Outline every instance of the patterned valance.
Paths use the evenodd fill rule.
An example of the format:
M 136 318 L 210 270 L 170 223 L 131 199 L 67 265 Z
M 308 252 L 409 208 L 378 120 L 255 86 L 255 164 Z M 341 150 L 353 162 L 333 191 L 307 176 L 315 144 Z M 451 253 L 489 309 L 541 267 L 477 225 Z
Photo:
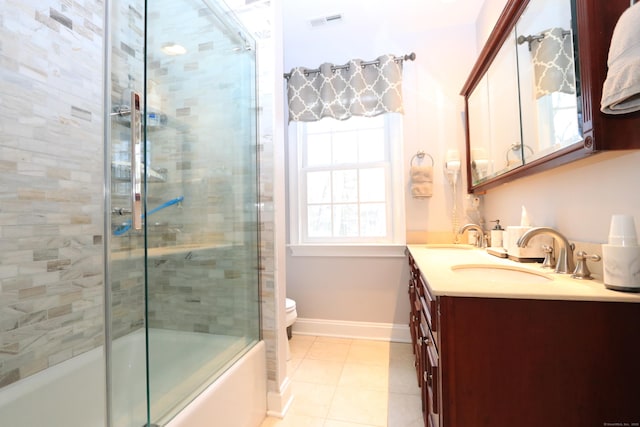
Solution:
M 293 68 L 289 74 L 287 91 L 288 93 L 289 121 L 300 121 L 307 122 L 320 120 L 324 117 L 330 117 L 340 120 L 344 120 L 355 115 L 370 117 L 389 112 L 403 113 L 402 90 L 402 61 L 392 55 L 384 55 L 371 62 L 364 62 L 359 59 L 350 60 L 348 64 L 337 66 L 327 63 L 322 64 L 318 69 L 312 70 L 302 67 Z
M 537 98 L 556 92 L 563 92 L 569 94 L 576 94 L 576 82 L 574 69 L 573 46 L 571 32 L 558 27 L 543 32 L 530 43 L 535 79 L 535 93 Z

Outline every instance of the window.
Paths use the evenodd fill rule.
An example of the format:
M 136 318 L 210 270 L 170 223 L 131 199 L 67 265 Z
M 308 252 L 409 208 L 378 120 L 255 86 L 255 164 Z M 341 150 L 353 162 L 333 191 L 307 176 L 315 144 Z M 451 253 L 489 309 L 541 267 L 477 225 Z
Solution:
M 295 122 L 291 124 L 289 172 L 290 176 L 291 240 L 293 244 L 308 245 L 318 244 L 323 245 L 404 244 L 403 174 L 399 160 L 401 156 L 401 116 L 397 114 L 386 114 L 373 117 L 353 117 L 343 122 L 329 118 L 314 122 Z

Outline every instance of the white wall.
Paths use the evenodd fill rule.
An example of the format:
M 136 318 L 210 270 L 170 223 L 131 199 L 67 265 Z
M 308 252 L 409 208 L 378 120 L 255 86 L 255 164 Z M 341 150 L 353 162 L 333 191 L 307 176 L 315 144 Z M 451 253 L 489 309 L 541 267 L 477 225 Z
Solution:
M 330 13 L 345 12 L 339 1 L 311 2 L 300 0 L 285 0 L 285 70 L 298 66 L 315 67 L 323 62 L 343 63 L 352 58 L 372 59 L 384 53 L 404 54 L 413 51 L 417 54 L 416 62 L 407 62 L 404 69 L 405 121 L 405 168 L 414 153 L 422 148 L 436 158 L 434 194 L 430 200 L 412 200 L 406 192 L 406 230 L 435 233 L 451 231 L 451 191 L 442 174 L 442 162 L 447 148 L 458 148 L 464 153 L 464 138 L 461 114 L 463 105 L 459 92 L 480 50 L 505 4 L 506 0 L 486 0 L 476 24 L 440 28 L 422 29 L 418 22 L 431 22 L 435 19 L 417 5 L 428 7 L 434 2 L 411 2 L 413 8 L 407 10 L 407 25 L 390 25 L 380 18 L 374 20 L 371 9 L 398 3 L 381 0 L 371 0 L 360 15 L 345 14 L 345 25 L 310 30 L 305 22 L 286 22 L 296 16 L 318 17 L 327 14 L 322 5 L 330 4 Z M 640 152 L 603 154 L 492 189 L 483 198 L 484 217 L 488 220 L 499 218 L 504 225 L 519 224 L 521 206 L 525 205 L 535 225 L 555 226 L 571 240 L 582 242 L 606 242 L 611 213 L 635 213 L 636 224 L 640 227 L 640 197 L 633 184 L 640 181 Z M 306 318 L 348 320 L 371 322 L 405 323 L 408 305 L 403 306 L 407 276 L 403 258 L 370 259 L 293 257 L 287 256 L 287 294 L 297 300 L 299 317 Z M 464 220 L 463 187 L 459 182 L 458 212 L 460 221 Z
M 505 225 L 519 224 L 521 207 L 525 205 L 532 221 L 532 225 L 555 227 L 571 241 L 598 243 L 607 243 L 611 214 L 622 213 L 635 215 L 636 227 L 640 227 L 640 195 L 635 184 L 640 182 L 640 151 L 632 152 L 605 153 L 507 184 L 489 191 L 485 197 L 485 218 L 490 219 L 500 218 Z
M 447 148 L 457 148 L 464 154 L 463 103 L 459 93 L 476 56 L 475 25 L 469 24 L 433 29 L 438 20 L 433 20 L 430 30 L 424 23 L 429 21 L 430 7 L 440 2 L 371 0 L 363 2 L 364 6 L 360 14 L 345 12 L 345 2 L 311 2 L 296 0 L 284 0 L 285 18 L 285 71 L 299 65 L 314 68 L 326 61 L 341 65 L 353 57 L 369 61 L 387 52 L 400 56 L 414 51 L 417 57 L 414 62 L 405 62 L 403 88 L 405 104 L 404 133 L 405 182 L 408 183 L 408 168 L 411 157 L 419 150 L 425 150 L 435 158 L 434 195 L 429 200 L 412 200 L 406 187 L 406 226 L 409 231 L 451 232 L 452 192 L 443 175 L 442 166 Z M 294 257 L 289 255 L 287 259 L 287 295 L 296 300 L 299 318 L 339 320 L 361 322 L 407 324 L 409 309 L 407 293 L 408 269 L 404 258 L 372 258 Z M 344 23 L 311 29 L 302 19 L 323 16 L 328 13 L 344 13 Z M 406 23 L 390 22 L 379 16 L 393 11 L 370 9 L 376 7 L 396 8 L 403 4 L 412 6 L 403 10 Z M 458 211 L 461 216 L 463 189 L 460 179 L 458 185 Z

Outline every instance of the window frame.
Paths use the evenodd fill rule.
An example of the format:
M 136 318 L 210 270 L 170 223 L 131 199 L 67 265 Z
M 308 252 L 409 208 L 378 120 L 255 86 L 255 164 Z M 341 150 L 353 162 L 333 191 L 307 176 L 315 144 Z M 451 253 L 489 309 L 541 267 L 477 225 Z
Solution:
M 311 256 L 403 256 L 406 240 L 404 199 L 405 191 L 403 160 L 402 115 L 395 113 L 388 113 L 383 115 L 385 131 L 385 150 L 387 158 L 385 162 L 348 163 L 332 166 L 305 168 L 303 163 L 306 147 L 307 122 L 291 122 L 289 126 L 288 159 L 289 247 L 293 255 Z M 307 221 L 306 173 L 316 170 L 365 169 L 374 165 L 384 165 L 386 178 L 386 200 L 387 234 L 384 238 L 370 237 L 353 237 L 309 238 L 306 231 Z

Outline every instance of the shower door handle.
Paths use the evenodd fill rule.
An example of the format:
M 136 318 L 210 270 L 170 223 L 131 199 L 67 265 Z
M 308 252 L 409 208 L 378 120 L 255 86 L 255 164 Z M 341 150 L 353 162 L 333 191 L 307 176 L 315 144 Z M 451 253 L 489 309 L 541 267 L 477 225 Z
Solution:
M 133 229 L 138 230 L 142 229 L 142 218 L 141 191 L 142 187 L 140 177 L 140 173 L 142 168 L 141 155 L 142 126 L 141 101 L 141 97 L 139 93 L 131 91 L 131 121 L 131 190 L 131 197 L 132 201 L 131 208 L 132 216 L 131 221 Z

